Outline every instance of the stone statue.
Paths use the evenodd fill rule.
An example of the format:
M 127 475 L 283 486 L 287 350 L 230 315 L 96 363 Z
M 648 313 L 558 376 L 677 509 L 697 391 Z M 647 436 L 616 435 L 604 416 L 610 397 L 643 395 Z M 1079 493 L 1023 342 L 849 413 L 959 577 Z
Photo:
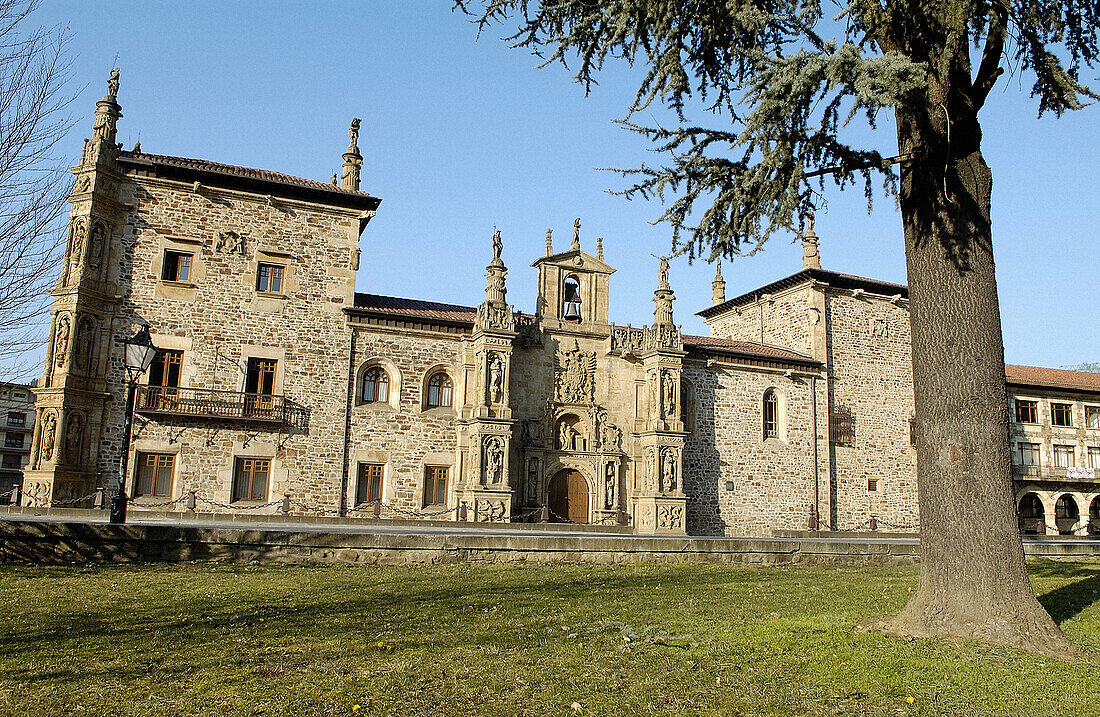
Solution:
M 814 216 L 812 212 L 805 217 L 806 227 L 802 240 L 803 250 L 803 270 L 810 269 L 821 269 L 819 247 L 819 242 L 818 238 L 814 232 Z
M 660 373 L 657 371 L 651 371 L 648 385 L 649 395 L 649 404 L 654 418 L 660 418 L 660 404 L 658 399 L 659 395 Z
M 89 250 L 88 269 L 93 276 L 98 276 L 102 264 L 104 247 L 104 230 L 102 225 L 98 225 L 92 230 L 89 242 Z
M 496 262 L 501 260 L 502 247 L 503 247 L 500 229 L 496 230 L 492 238 L 493 256 L 493 261 Z
M 659 265 L 658 278 L 659 288 L 669 289 L 669 262 L 668 257 L 663 256 L 659 258 Z
M 569 451 L 576 450 L 576 439 L 578 435 L 578 431 L 563 418 L 559 428 L 559 446 L 561 451 Z
M 573 226 L 573 237 L 570 249 L 571 251 L 580 250 L 580 231 L 581 221 L 579 217 L 575 219 Z
M 503 378 L 504 368 L 502 359 L 496 354 L 492 354 L 489 363 L 489 395 L 491 404 L 500 404 L 503 400 Z
M 75 364 L 80 367 L 85 369 L 89 368 L 92 351 L 92 346 L 94 334 L 94 328 L 92 320 L 86 317 L 80 322 L 77 332 L 75 347 Z
M 617 467 L 615 462 L 609 462 L 606 467 L 605 472 L 605 508 L 610 509 L 616 508 L 617 503 L 618 484 L 617 475 Z
M 65 363 L 69 344 L 70 328 L 70 322 L 67 315 L 63 315 L 59 317 L 55 341 L 54 356 L 56 365 L 61 366 Z
M 674 449 L 670 448 L 665 448 L 662 454 L 662 492 L 672 492 L 677 490 L 676 461 L 676 454 Z
M 117 95 L 120 84 L 120 71 L 118 67 L 115 67 L 110 73 L 108 81 L 108 98 L 113 101 L 117 99 Z
M 527 487 L 526 491 L 527 499 L 530 504 L 537 502 L 537 493 L 539 469 L 539 459 L 536 457 L 531 457 L 528 461 Z
M 52 459 L 55 445 L 56 433 L 56 419 L 55 415 L 52 411 L 46 413 L 43 421 L 43 425 L 41 441 L 41 460 L 48 461 Z
M 503 478 L 503 448 L 501 439 L 497 437 L 490 437 L 486 439 L 485 458 L 485 473 L 486 483 L 490 483 L 494 484 L 502 482 Z
M 69 415 L 65 435 L 65 457 L 68 463 L 76 464 L 80 462 L 81 454 L 81 450 L 83 445 L 84 419 L 82 414 L 74 412 Z
M 675 419 L 676 416 L 675 385 L 673 378 L 670 372 L 665 372 L 663 378 L 664 417 L 670 419 Z
M 646 489 L 652 491 L 659 489 L 658 462 L 656 452 L 656 448 L 650 447 L 647 453 L 647 464 Z
M 82 258 L 84 249 L 85 229 L 83 222 L 77 221 L 73 229 L 73 237 L 69 260 L 72 272 L 78 267 Z
M 361 122 L 360 118 L 353 118 L 353 119 L 349 127 L 349 151 L 357 151 L 357 144 Z
M 552 239 L 552 234 L 553 230 L 549 227 L 546 234 L 545 249 L 546 256 L 551 256 L 553 252 Z

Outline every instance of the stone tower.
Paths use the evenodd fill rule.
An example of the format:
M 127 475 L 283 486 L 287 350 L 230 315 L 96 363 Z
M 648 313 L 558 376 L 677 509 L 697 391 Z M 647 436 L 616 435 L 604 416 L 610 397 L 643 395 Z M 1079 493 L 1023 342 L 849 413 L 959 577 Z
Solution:
M 110 74 L 107 93 L 97 104 L 91 140 L 86 140 L 80 163 L 72 168 L 75 178 L 64 258 L 56 287 L 51 292 L 54 298 L 49 343 L 43 376 L 35 392 L 37 417 L 30 466 L 25 478 L 23 505 L 39 505 L 81 498 L 102 485 L 118 485 L 118 466 L 110 465 L 100 457 L 106 442 L 120 437 L 104 435 L 103 429 L 109 404 L 115 399 L 108 390 L 109 376 L 125 370 L 110 363 L 111 342 L 131 335 L 133 327 L 115 322 L 116 314 L 125 297 L 128 278 L 118 275 L 119 258 L 125 250 L 123 239 L 129 208 L 118 199 L 122 178 L 115 163 L 120 149 L 115 143 L 118 120 L 122 115 L 117 99 L 120 73 L 116 67 Z M 116 377 L 109 384 L 124 383 Z

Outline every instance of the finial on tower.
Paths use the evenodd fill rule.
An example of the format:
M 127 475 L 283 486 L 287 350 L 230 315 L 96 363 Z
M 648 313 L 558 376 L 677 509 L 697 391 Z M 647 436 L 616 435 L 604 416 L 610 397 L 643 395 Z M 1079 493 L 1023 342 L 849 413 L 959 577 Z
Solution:
M 668 257 L 662 255 L 659 259 L 658 275 L 659 289 L 670 289 L 669 280 L 669 264 Z
M 345 189 L 358 191 L 360 186 L 360 170 L 363 162 L 363 158 L 359 151 L 357 144 L 361 119 L 354 118 L 349 128 L 349 146 L 343 157 L 344 162 L 340 179 L 340 186 Z
M 604 262 L 603 243 L 603 237 L 598 237 L 596 242 L 597 254 L 597 259 Z
M 97 103 L 96 108 L 92 140 L 88 147 L 97 161 L 102 152 L 101 148 L 105 145 L 113 149 L 106 152 L 113 159 L 113 153 L 118 150 L 115 145 L 118 119 L 122 117 L 121 108 L 117 102 L 117 95 L 119 87 L 119 68 L 115 67 L 111 72 L 108 81 L 108 93 Z
M 674 295 L 669 283 L 669 262 L 668 257 L 662 255 L 659 259 L 658 276 L 658 286 L 654 293 L 654 301 L 656 306 L 654 316 L 656 325 L 672 326 L 673 322 L 673 306 Z
M 493 257 L 492 264 L 494 265 L 502 263 L 501 257 L 503 244 L 500 230 L 496 229 L 491 241 L 492 241 Z
M 726 284 L 723 277 L 721 269 L 721 260 L 716 261 L 716 274 L 712 284 L 712 305 L 717 305 L 725 302 L 726 298 L 725 293 L 725 288 Z
M 580 251 L 580 233 L 581 221 L 579 217 L 575 219 L 573 226 L 573 239 L 570 247 L 570 251 Z
M 546 234 L 545 247 L 545 251 L 547 257 L 551 256 L 553 252 L 552 237 L 552 228 L 548 228 Z
M 818 244 L 818 238 L 814 232 L 814 214 L 811 212 L 805 216 L 806 229 L 802 238 L 803 252 L 803 270 L 812 269 L 820 270 L 821 268 Z
M 120 75 L 120 68 L 114 67 L 109 75 L 108 84 L 108 95 L 104 98 L 112 101 L 116 101 L 120 83 L 119 79 Z

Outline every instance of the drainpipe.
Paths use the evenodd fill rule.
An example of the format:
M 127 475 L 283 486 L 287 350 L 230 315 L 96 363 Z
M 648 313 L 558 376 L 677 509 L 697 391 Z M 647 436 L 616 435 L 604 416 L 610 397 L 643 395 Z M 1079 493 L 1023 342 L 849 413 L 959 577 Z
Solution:
M 816 391 L 816 375 L 811 375 L 810 379 L 811 391 L 812 421 L 813 449 L 813 468 L 814 478 L 813 505 L 812 512 L 814 525 L 813 530 L 820 531 L 819 488 L 819 448 Z
M 339 500 L 338 513 L 340 517 L 346 517 L 347 511 L 347 496 L 349 476 L 350 433 L 351 423 L 351 410 L 354 397 L 354 372 L 357 331 L 352 327 L 350 336 L 347 392 L 345 410 L 344 433 L 341 485 Z
M 756 299 L 758 304 L 759 312 L 760 339 L 759 343 L 764 346 L 764 316 L 762 300 L 758 292 Z

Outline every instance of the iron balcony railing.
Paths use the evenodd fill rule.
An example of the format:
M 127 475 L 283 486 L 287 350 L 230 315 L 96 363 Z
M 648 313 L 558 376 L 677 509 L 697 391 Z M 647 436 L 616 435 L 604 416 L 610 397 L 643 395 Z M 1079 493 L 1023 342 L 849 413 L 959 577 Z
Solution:
M 135 413 L 264 422 L 304 430 L 308 424 L 308 409 L 281 395 L 261 394 L 205 389 L 151 386 L 138 386 L 135 397 Z

